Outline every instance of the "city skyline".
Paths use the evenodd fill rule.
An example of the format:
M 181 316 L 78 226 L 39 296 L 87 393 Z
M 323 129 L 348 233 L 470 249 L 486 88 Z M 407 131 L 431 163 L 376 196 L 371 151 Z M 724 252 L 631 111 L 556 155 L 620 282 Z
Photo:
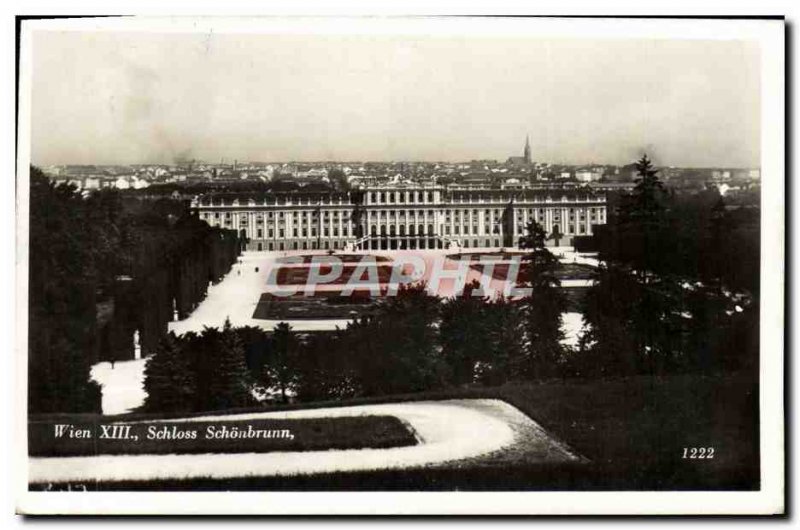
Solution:
M 172 163 L 187 160 L 334 162 L 375 161 L 463 162 L 475 159 L 505 160 L 522 154 L 525 137 L 529 134 L 532 161 L 560 164 L 628 164 L 645 152 L 659 165 L 685 167 L 760 167 L 759 59 L 757 46 L 745 41 L 471 39 L 379 36 L 142 34 L 41 31 L 34 35 L 32 121 L 32 162 L 39 165 Z

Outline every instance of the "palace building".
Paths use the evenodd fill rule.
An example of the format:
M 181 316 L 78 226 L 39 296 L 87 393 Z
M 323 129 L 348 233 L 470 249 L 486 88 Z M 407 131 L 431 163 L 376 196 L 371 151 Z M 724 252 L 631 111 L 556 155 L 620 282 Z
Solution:
M 439 186 L 416 186 L 412 187 L 378 187 L 347 192 L 292 192 L 259 194 L 239 192 L 205 194 L 192 200 L 193 212 L 210 225 L 237 230 L 246 240 L 246 250 L 384 250 L 515 247 L 530 219 L 535 220 L 544 227 L 549 237 L 548 244 L 570 245 L 574 237 L 592 235 L 593 226 L 606 223 L 606 197 L 587 188 L 571 190 L 554 189 L 520 190 L 449 190 Z

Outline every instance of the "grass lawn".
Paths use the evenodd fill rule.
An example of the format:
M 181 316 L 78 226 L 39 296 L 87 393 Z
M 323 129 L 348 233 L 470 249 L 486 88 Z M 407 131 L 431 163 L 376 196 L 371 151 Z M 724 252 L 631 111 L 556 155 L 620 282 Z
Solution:
M 756 382 L 745 376 L 706 377 L 694 376 L 674 376 L 661 378 L 640 376 L 632 378 L 603 381 L 507 385 L 491 391 L 494 395 L 514 405 L 591 461 L 585 470 L 566 468 L 547 473 L 544 482 L 559 488 L 638 489 L 759 489 L 759 443 L 758 388 Z M 526 463 L 511 456 L 505 459 L 502 455 L 477 466 L 488 468 L 515 468 L 522 474 Z M 684 458 L 684 448 L 691 457 L 691 448 L 715 448 L 712 459 Z M 480 389 L 473 392 L 480 394 L 490 389 Z
M 473 387 L 426 393 L 308 404 L 294 404 L 288 408 L 309 408 L 355 404 L 453 398 L 500 398 L 517 407 L 589 461 L 571 464 L 543 464 L 526 460 L 525 449 L 505 451 L 475 460 L 431 468 L 373 472 L 341 473 L 283 478 L 214 479 L 149 483 L 106 483 L 97 485 L 98 489 L 149 490 L 385 490 L 746 490 L 759 488 L 758 388 L 756 380 L 750 376 L 727 375 L 716 377 L 688 376 L 651 377 L 643 376 L 621 379 L 593 381 L 574 380 L 511 384 L 498 387 Z M 714 447 L 714 459 L 683 459 L 684 448 Z
M 236 421 L 202 421 L 129 424 L 131 428 L 125 439 L 102 439 L 102 425 L 110 425 L 111 421 L 87 422 L 85 418 L 71 423 L 74 429 L 91 433 L 91 438 L 72 438 L 65 435 L 59 438 L 54 435 L 56 422 L 43 420 L 29 420 L 29 455 L 34 456 L 73 456 L 131 454 L 233 453 L 400 447 L 417 444 L 415 438 L 398 418 L 387 416 L 362 416 L 356 417 L 306 419 L 267 419 Z M 246 432 L 261 431 L 257 437 L 218 437 L 218 432 Z M 213 429 L 211 437 L 207 436 L 209 426 Z

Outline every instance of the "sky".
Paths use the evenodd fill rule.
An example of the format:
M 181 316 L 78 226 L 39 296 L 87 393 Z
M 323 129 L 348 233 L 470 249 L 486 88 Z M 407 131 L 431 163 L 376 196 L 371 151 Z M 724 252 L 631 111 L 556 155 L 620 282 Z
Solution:
M 310 35 L 108 32 L 37 30 L 33 37 L 32 88 L 32 162 L 37 165 L 86 164 L 176 163 L 189 159 L 208 161 L 462 161 L 520 156 L 528 134 L 534 161 L 573 164 L 626 164 L 646 152 L 660 165 L 703 167 L 758 167 L 760 163 L 760 69 L 758 44 L 742 41 L 534 39 L 369 35 Z

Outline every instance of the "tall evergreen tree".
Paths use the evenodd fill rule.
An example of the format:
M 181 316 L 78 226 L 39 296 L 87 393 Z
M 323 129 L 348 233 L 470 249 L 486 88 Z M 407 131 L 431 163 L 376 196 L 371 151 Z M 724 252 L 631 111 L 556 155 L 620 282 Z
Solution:
M 675 258 L 667 250 L 664 239 L 666 226 L 666 191 L 658 176 L 658 172 L 653 166 L 646 154 L 641 159 L 636 162 L 635 167 L 638 175 L 634 189 L 630 195 L 623 197 L 618 216 L 618 231 L 622 240 L 618 248 L 621 254 L 613 257 L 629 264 L 639 275 L 644 282 L 662 264 Z
M 180 342 L 173 333 L 169 333 L 161 342 L 158 349 L 146 361 L 144 385 L 147 395 L 144 407 L 147 411 L 170 412 L 182 412 L 192 410 L 194 406 L 195 382 L 188 358 L 182 350 Z
M 230 322 L 227 318 L 220 335 L 218 351 L 214 360 L 215 369 L 209 390 L 214 408 L 223 409 L 245 406 L 253 401 L 250 391 L 251 387 L 249 375 L 245 361 L 245 355 L 243 346 L 237 334 L 233 330 Z
M 562 321 L 562 314 L 566 309 L 566 299 L 560 287 L 560 281 L 555 274 L 559 265 L 558 260 L 545 246 L 546 231 L 535 221 L 531 219 L 526 228 L 526 235 L 520 238 L 519 247 L 529 251 L 523 258 L 523 285 L 531 289 L 531 295 L 525 299 L 525 314 L 527 322 L 526 336 L 527 340 L 527 364 L 524 368 L 524 373 L 529 377 L 555 376 L 564 357 L 564 351 L 561 342 L 564 337 L 561 327 Z
M 270 358 L 265 362 L 261 375 L 260 382 L 266 389 L 277 389 L 280 393 L 283 403 L 288 403 L 290 392 L 295 392 L 299 374 L 299 355 L 300 345 L 295 333 L 289 324 L 285 322 L 280 322 L 274 327 L 272 339 L 273 346 Z

